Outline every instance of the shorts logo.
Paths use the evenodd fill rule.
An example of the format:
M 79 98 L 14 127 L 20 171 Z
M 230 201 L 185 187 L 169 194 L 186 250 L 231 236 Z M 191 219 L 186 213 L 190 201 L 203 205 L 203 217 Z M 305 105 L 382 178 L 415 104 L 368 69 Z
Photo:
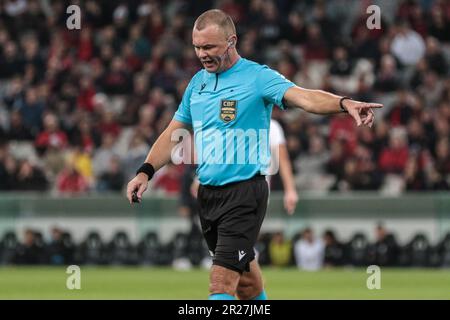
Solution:
M 220 112 L 220 116 L 221 120 L 227 123 L 230 122 L 236 118 L 236 113 L 237 101 L 235 100 L 221 100 Z
M 247 254 L 242 250 L 240 251 L 238 251 L 239 259 L 239 261 L 243 260 L 241 259 Z

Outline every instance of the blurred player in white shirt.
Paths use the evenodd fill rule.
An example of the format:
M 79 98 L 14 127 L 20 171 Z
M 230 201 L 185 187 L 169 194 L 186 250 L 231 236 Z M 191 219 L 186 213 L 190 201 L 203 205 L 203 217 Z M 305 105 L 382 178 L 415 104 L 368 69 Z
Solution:
M 285 136 L 281 125 L 275 120 L 271 118 L 270 125 L 270 130 L 269 139 L 271 155 L 271 164 L 269 172 L 272 175 L 276 174 L 279 169 L 284 191 L 284 208 L 290 216 L 294 213 L 298 200 L 298 195 L 296 190 L 292 168 L 287 149 Z M 267 175 L 267 180 L 270 186 L 271 175 Z

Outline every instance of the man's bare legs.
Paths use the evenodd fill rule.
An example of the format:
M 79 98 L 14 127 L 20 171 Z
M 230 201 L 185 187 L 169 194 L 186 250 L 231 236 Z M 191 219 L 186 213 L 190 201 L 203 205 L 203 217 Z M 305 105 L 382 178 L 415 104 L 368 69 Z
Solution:
M 237 287 L 241 275 L 237 272 L 218 265 L 213 265 L 211 269 L 210 276 L 210 284 L 209 288 L 210 294 L 221 294 L 225 293 L 232 296 L 235 296 Z
M 264 287 L 260 267 L 256 260 L 253 260 L 250 264 L 250 272 L 245 272 L 241 275 L 237 272 L 218 265 L 213 265 L 210 274 L 210 294 L 216 294 L 225 293 L 232 296 L 238 295 L 236 296 L 242 300 L 248 300 L 256 297 L 262 292 Z
M 237 295 L 239 299 L 243 300 L 247 300 L 252 299 L 260 295 L 264 288 L 262 274 L 258 263 L 255 258 L 250 264 L 250 272 L 244 272 L 240 278 L 237 288 Z

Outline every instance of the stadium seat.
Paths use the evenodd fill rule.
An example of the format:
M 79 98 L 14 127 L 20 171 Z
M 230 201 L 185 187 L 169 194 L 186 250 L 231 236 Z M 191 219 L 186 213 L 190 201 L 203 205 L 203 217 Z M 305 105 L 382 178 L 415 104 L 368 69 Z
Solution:
M 272 233 L 268 232 L 265 232 L 260 234 L 259 238 L 255 246 L 256 249 L 258 254 L 258 260 L 259 264 L 263 266 L 268 265 L 272 262 L 270 261 L 269 248 L 269 244 L 272 237 Z
M 100 235 L 97 231 L 91 231 L 86 238 L 81 244 L 79 248 L 79 255 L 80 263 L 84 264 L 88 264 L 97 265 L 106 263 L 105 254 L 105 245 Z
M 369 245 L 368 252 L 368 264 L 374 264 L 380 266 L 393 266 L 397 265 L 399 251 L 399 247 L 395 238 L 394 234 L 387 234 L 383 240 L 378 241 L 371 245 Z
M 135 248 L 130 241 L 128 236 L 126 232 L 122 231 L 118 231 L 113 237 L 108 246 L 108 263 L 115 265 L 125 265 L 136 264 L 137 260 Z
M 137 246 L 137 250 L 139 262 L 145 265 L 154 265 L 158 264 L 158 258 L 160 255 L 160 249 L 161 245 L 159 241 L 158 234 L 153 231 L 148 231 L 144 236 Z
M 46 249 L 49 259 L 49 263 L 53 265 L 62 265 L 71 264 L 75 263 L 75 259 L 74 255 L 75 249 L 75 245 L 72 240 L 71 234 L 58 229 L 57 234 L 54 234 L 52 238 L 48 244 L 47 243 Z
M 4 234 L 4 235 L 0 243 L 0 265 L 5 264 L 10 264 L 14 263 L 15 256 L 17 248 L 19 244 L 17 237 L 14 231 L 9 231 Z
M 173 241 L 173 259 L 186 258 L 188 253 L 187 251 L 188 247 L 188 237 L 185 233 L 179 232 L 175 234 Z
M 187 256 L 191 263 L 196 266 L 200 265 L 200 264 L 204 258 L 209 256 L 209 252 L 207 246 L 200 229 L 196 228 L 192 228 L 191 232 L 187 236 Z
M 416 267 L 424 267 L 429 266 L 429 262 L 431 251 L 431 246 L 429 240 L 423 233 L 419 233 L 415 235 L 407 246 L 407 251 L 410 261 L 410 265 Z
M 450 267 L 450 232 L 448 232 L 443 238 L 437 246 L 437 251 L 439 255 L 440 259 L 440 263 L 439 265 L 443 267 Z
M 346 247 L 346 251 L 349 263 L 355 266 L 365 266 L 369 263 L 368 258 L 369 243 L 366 236 L 362 233 L 357 233 L 353 235 L 353 236 L 347 244 Z
M 46 254 L 44 240 L 41 232 L 31 229 L 25 229 L 23 241 L 16 246 L 14 261 L 15 263 L 29 265 L 44 264 L 48 263 L 48 258 Z
M 46 245 L 42 232 L 35 230 L 35 243 L 40 253 L 39 255 L 40 257 L 40 263 L 45 264 L 49 263 L 48 262 L 48 257 L 46 249 Z

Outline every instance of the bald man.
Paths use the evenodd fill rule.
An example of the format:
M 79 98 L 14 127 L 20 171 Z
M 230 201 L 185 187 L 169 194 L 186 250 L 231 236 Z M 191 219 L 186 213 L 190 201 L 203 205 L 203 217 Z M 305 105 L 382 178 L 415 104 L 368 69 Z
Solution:
M 268 197 L 268 187 L 265 177 L 268 173 L 270 160 L 269 141 L 269 128 L 272 109 L 275 104 L 283 109 L 287 106 L 300 108 L 307 112 L 319 114 L 329 114 L 347 112 L 354 118 L 358 126 L 365 125 L 371 127 L 374 120 L 373 108 L 381 108 L 380 104 L 359 102 L 319 90 L 308 90 L 297 86 L 274 70 L 241 57 L 236 50 L 237 39 L 236 30 L 231 17 L 219 10 L 208 10 L 198 17 L 193 28 L 192 39 L 195 52 L 204 67 L 190 81 L 174 118 L 152 147 L 144 163 L 137 171 L 136 177 L 128 183 L 127 196 L 130 203 L 140 202 L 150 180 L 155 172 L 171 160 L 171 150 L 179 142 L 172 139 L 172 134 L 178 130 L 193 128 L 198 165 L 197 172 L 200 184 L 198 191 L 199 213 L 203 234 L 213 258 L 213 264 L 210 272 L 209 299 L 216 300 L 247 299 L 267 299 L 259 266 L 255 259 L 254 247 L 265 215 Z

